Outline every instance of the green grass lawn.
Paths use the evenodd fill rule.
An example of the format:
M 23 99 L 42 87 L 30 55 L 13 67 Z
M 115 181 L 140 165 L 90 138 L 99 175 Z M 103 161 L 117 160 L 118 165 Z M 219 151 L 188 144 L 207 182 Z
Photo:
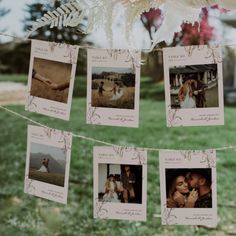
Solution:
M 208 229 L 201 227 L 197 229 L 193 226 L 161 226 L 161 220 L 158 216 L 161 212 L 160 206 L 159 169 L 158 152 L 152 151 L 148 153 L 148 177 L 147 222 L 133 222 L 118 220 L 101 220 L 93 219 L 93 159 L 92 155 L 93 147 L 99 144 L 76 138 L 73 139 L 69 192 L 67 205 L 63 205 L 28 195 L 23 193 L 24 174 L 25 170 L 27 131 L 27 122 L 0 109 L 1 130 L 0 143 L 0 235 L 34 235 L 66 235 L 70 236 L 97 235 L 111 236 L 122 235 L 143 236 L 156 235 L 180 236 L 199 235 L 225 235 L 236 232 L 236 152 L 231 150 L 217 152 L 217 176 L 218 206 L 219 223 L 216 229 Z M 164 102 L 147 100 L 141 100 L 140 109 L 140 128 L 136 129 L 116 127 L 86 125 L 85 120 L 86 100 L 82 98 L 75 98 L 72 105 L 71 118 L 69 122 L 24 111 L 24 106 L 9 106 L 9 108 L 37 121 L 54 128 L 65 130 L 113 143 L 128 146 L 183 149 L 202 149 L 227 146 L 236 144 L 236 137 L 235 133 L 236 127 L 236 108 L 225 108 L 225 126 L 167 128 L 165 122 L 165 115 Z
M 27 79 L 28 79 L 27 75 L 21 74 L 22 75 L 16 74 L 1 74 L 0 77 L 0 82 L 6 81 L 13 82 L 22 83 L 26 84 L 27 83 Z

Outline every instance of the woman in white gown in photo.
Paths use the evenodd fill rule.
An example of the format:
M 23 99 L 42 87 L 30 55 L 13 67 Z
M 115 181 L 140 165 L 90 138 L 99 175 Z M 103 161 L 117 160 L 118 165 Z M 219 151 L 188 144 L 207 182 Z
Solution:
M 181 87 L 178 94 L 178 98 L 180 103 L 180 108 L 196 108 L 196 102 L 194 98 L 193 99 L 193 94 L 194 90 L 193 92 L 191 84 L 196 82 L 192 80 L 187 80 Z
M 115 179 L 113 175 L 109 175 L 105 184 L 105 193 L 103 197 L 103 201 L 104 200 L 108 202 L 120 202 L 118 198 L 117 189 L 118 189 L 117 186 Z
M 113 95 L 111 99 L 110 100 L 112 101 L 117 100 L 123 96 L 123 90 L 122 90 L 120 85 L 116 82 L 115 82 L 113 87 L 111 91 L 112 93 L 113 91 Z
M 42 164 L 40 168 L 39 167 L 38 171 L 43 172 L 44 172 L 48 173 L 49 171 L 48 172 L 48 167 L 49 159 L 45 159 L 45 157 L 42 162 Z

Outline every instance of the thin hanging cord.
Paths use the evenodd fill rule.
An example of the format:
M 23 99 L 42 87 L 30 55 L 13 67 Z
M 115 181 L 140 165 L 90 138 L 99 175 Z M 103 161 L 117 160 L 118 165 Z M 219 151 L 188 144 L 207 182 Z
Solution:
M 28 41 L 26 40 L 30 41 L 32 39 L 28 39 L 16 36 L 12 35 L 2 32 L 0 32 L 0 35 L 13 38 L 17 39 L 21 41 Z
M 115 144 L 101 140 L 96 139 L 89 137 L 73 133 L 74 132 L 69 132 L 71 133 L 73 137 L 85 140 L 92 142 L 103 144 L 108 146 L 119 147 L 126 147 L 124 146 Z M 31 119 L 23 115 L 9 109 L 5 107 L 0 105 L 0 109 L 2 109 L 10 113 L 15 116 L 19 117 L 32 123 L 37 125 L 48 129 L 52 129 L 52 128 L 41 123 Z M 138 147 L 136 148 L 143 149 L 150 151 L 158 151 L 163 150 L 170 151 L 179 150 L 177 149 L 170 149 L 158 148 L 142 147 Z M 205 150 L 212 149 L 213 149 L 217 151 L 223 151 L 231 149 L 236 149 L 236 145 L 229 145 L 231 146 L 227 146 L 216 148 L 209 148 Z
M 0 105 L 0 108 L 14 115 L 15 116 L 19 117 L 32 123 L 45 128 L 50 129 L 51 129 L 50 127 L 45 125 L 41 123 L 31 119 L 23 115 L 21 115 L 21 114 L 11 110 L 5 107 Z M 120 145 L 116 145 L 108 142 L 103 141 L 88 137 L 72 133 L 73 136 L 79 138 L 86 140 L 95 142 L 110 146 L 118 146 Z
M 21 41 L 30 41 L 33 39 L 27 38 L 25 38 L 12 35 L 2 32 L 0 32 L 0 36 L 2 36 L 11 37 Z M 148 52 L 149 53 L 155 51 L 161 51 L 164 49 L 156 47 L 158 48 L 154 48 L 151 52 L 150 49 L 145 48 L 141 49 L 135 49 L 135 48 L 132 50 L 139 50 L 144 52 Z M 93 46 L 85 45 L 79 45 L 78 44 L 79 48 L 90 49 L 101 49 L 101 48 Z M 219 44 L 223 47 L 236 47 L 236 44 Z M 41 39 L 36 39 L 39 40 Z

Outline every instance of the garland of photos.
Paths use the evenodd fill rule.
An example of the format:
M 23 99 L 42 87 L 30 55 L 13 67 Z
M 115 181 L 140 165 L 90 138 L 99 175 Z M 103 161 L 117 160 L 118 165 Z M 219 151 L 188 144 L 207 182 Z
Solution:
M 76 138 L 84 139 L 85 140 L 102 144 L 109 146 L 116 147 L 125 147 L 123 146 L 101 140 L 96 139 L 78 134 L 71 132 L 72 136 Z M 0 108 L 14 115 L 30 122 L 37 125 L 48 129 L 53 129 L 43 124 L 29 118 L 25 116 L 10 109 L 0 105 Z M 11 35 L 4 32 L 0 32 L 0 35 L 8 37 L 14 38 L 21 41 L 27 40 L 31 41 L 31 39 L 27 38 L 23 38 Z M 214 150 L 221 151 L 228 150 L 232 150 L 236 149 L 236 145 L 228 145 L 230 146 L 226 146 L 215 148 L 214 149 Z M 167 149 L 159 148 L 141 147 L 136 147 L 139 148 L 151 151 L 170 150 L 177 150 L 175 149 Z M 77 45 L 80 47 L 78 48 L 91 49 L 98 49 L 96 48 L 97 47 Z M 236 44 L 223 44 L 225 45 L 222 45 L 220 46 L 236 47 Z M 151 51 L 162 51 L 162 48 L 156 48 Z M 149 49 L 142 49 L 142 51 L 149 51 Z M 142 59 L 140 63 L 141 64 L 143 64 Z M 133 56 L 131 52 L 130 51 L 131 57 Z M 208 148 L 204 150 L 208 150 L 210 148 Z
M 139 0 L 124 0 L 116 1 L 104 0 L 102 1 L 96 0 L 96 4 L 101 2 L 104 4 L 92 7 L 87 4 L 85 6 L 85 1 L 80 1 L 80 4 L 75 1 L 70 2 L 63 5 L 52 12 L 47 12 L 30 31 L 28 36 L 34 31 L 43 26 L 47 25 L 51 25 L 51 27 L 64 26 L 70 26 L 74 27 L 78 25 L 87 13 L 86 9 L 90 10 L 93 9 L 92 13 L 96 16 L 96 11 L 103 10 L 110 13 L 107 15 L 113 20 L 113 11 L 108 11 L 116 5 L 116 2 L 121 2 L 127 9 L 131 9 L 137 4 L 136 12 L 133 13 L 127 22 L 128 28 L 131 26 L 134 20 L 140 12 L 142 6 L 142 12 L 151 8 L 149 7 L 158 7 L 164 3 L 168 13 L 166 18 L 171 19 L 169 15 L 175 8 L 182 9 L 185 4 L 189 7 L 198 8 L 203 5 L 208 6 L 217 3 L 226 6 L 231 5 L 224 5 L 222 0 L 208 1 L 191 1 L 180 0 L 177 4 L 173 4 L 172 0 L 147 1 Z M 211 168 L 214 173 L 212 181 L 213 187 L 214 197 L 216 197 L 216 183 L 215 176 L 216 168 L 215 151 L 236 150 L 236 145 L 232 145 L 214 148 L 203 149 L 194 151 L 188 150 L 169 149 L 145 147 L 133 147 L 135 156 L 133 156 L 122 151 L 130 148 L 128 147 L 85 136 L 72 132 L 68 132 L 62 131 L 62 133 L 67 133 L 71 136 L 91 142 L 97 143 L 112 147 L 114 149 L 119 149 L 117 153 L 119 157 L 123 157 L 127 154 L 133 157 L 132 161 L 138 161 L 139 164 L 143 166 L 143 170 L 147 172 L 147 168 L 146 151 L 159 151 L 161 156 L 165 151 L 177 151 L 186 153 L 183 154 L 185 158 L 190 161 L 192 153 L 197 155 L 203 153 L 204 154 L 205 161 L 198 160 L 204 168 Z M 173 24 L 168 26 L 168 19 L 165 23 L 158 37 L 154 36 L 154 40 L 150 49 L 142 49 L 142 51 L 163 50 L 155 47 L 157 43 L 167 38 L 166 37 L 162 38 L 166 31 L 168 29 L 171 35 L 173 28 L 176 28 L 176 24 L 183 21 L 183 17 L 181 17 Z M 41 127 L 45 128 L 48 136 L 51 137 L 51 132 L 57 132 L 53 128 L 27 117 L 4 106 L 0 106 L 1 109 L 15 116 Z M 95 214 L 99 218 L 106 218 L 103 214 L 108 212 L 105 200 L 101 202 L 96 197 L 95 202 Z M 32 179 L 29 178 L 29 173 L 27 173 L 25 177 L 25 192 L 38 196 Z M 47 197 L 52 201 L 51 194 L 56 198 L 63 197 L 63 200 L 57 202 L 67 203 L 67 191 L 62 195 L 53 188 L 43 192 L 51 197 Z M 169 209 L 164 205 L 163 219 L 162 224 L 171 224 L 169 215 L 177 218 L 174 211 L 172 212 L 173 208 Z M 70 152 L 71 150 L 71 139 L 67 142 L 66 137 L 63 137 L 62 143 L 65 153 Z M 196 20 L 196 16 L 199 14 L 198 10 L 194 9 L 195 13 L 190 17 L 193 12 L 189 11 L 190 15 L 184 17 L 191 22 Z M 105 19 L 109 42 L 112 40 L 111 31 L 111 27 Z M 216 216 L 216 205 L 215 205 L 208 211 L 214 216 Z M 0 35 L 12 37 L 21 40 L 21 38 L 13 36 L 0 32 Z M 95 159 L 96 160 L 99 154 L 96 150 L 99 151 L 99 147 L 95 147 Z M 79 48 L 96 49 L 96 47 L 86 46 L 79 46 Z M 90 27 L 95 25 L 94 17 L 92 21 L 89 18 Z M 68 190 L 68 176 L 64 186 Z M 142 220 L 146 219 L 146 205 L 143 210 L 145 216 Z M 128 49 L 130 56 L 135 59 L 130 49 Z M 68 161 L 66 159 L 66 164 L 70 164 L 70 156 Z M 232 4 L 231 7 L 236 9 L 236 4 Z M 160 167 L 164 164 L 162 159 L 162 163 L 160 160 Z M 81 3 L 84 4 L 85 8 L 81 8 Z M 128 35 L 128 42 L 130 42 L 130 35 Z M 143 211 L 139 209 L 137 215 Z M 211 222 L 217 221 L 214 217 Z M 161 172 L 161 177 L 163 177 L 164 172 Z M 126 209 L 125 211 L 120 214 L 127 213 Z M 89 25 L 86 32 L 86 34 L 89 30 Z M 227 46 L 236 46 L 236 45 L 224 45 Z M 159 168 L 165 171 L 165 165 L 164 168 Z M 130 43 L 131 48 L 134 46 Z M 135 214 L 132 210 L 130 213 Z M 177 10 L 177 14 L 181 13 Z M 164 194 L 163 190 L 160 194 Z M 140 59 L 140 64 L 143 64 Z M 128 16 L 130 13 L 128 10 Z M 216 202 L 214 199 L 214 205 Z M 121 153 L 119 153 L 122 148 Z M 144 178 L 146 178 L 146 173 Z
M 30 122 L 44 128 L 51 129 L 50 127 L 36 121 L 25 116 L 10 109 L 0 105 L 0 109 L 2 109 L 14 115 Z M 102 144 L 109 146 L 116 147 L 125 147 L 123 146 L 111 143 L 101 140 L 96 139 L 89 137 L 81 135 L 71 132 L 72 136 L 76 138 L 84 139 L 85 140 Z M 232 150 L 236 149 L 236 145 L 228 145 L 230 146 L 226 146 L 215 148 L 214 149 L 214 150 L 219 151 L 229 150 L 231 149 Z M 159 148 L 141 147 L 136 147 L 139 148 L 151 151 L 157 151 L 164 150 L 168 151 L 175 150 L 179 150 L 177 149 L 169 149 Z M 16 39 L 22 41 L 26 40 L 31 41 L 31 39 L 29 39 L 18 37 L 8 34 L 4 32 L 0 32 L 0 35 L 8 37 L 11 37 Z M 96 47 L 88 46 L 83 46 L 79 45 L 78 44 L 79 48 L 90 49 L 97 49 Z M 236 47 L 236 44 L 223 44 L 225 45 L 222 45 L 220 46 Z M 156 48 L 152 50 L 155 51 L 162 51 L 162 49 L 160 48 Z M 142 49 L 142 51 L 147 51 L 150 49 Z M 204 150 L 212 149 L 213 148 L 208 148 Z M 141 64 L 143 64 L 142 59 L 140 63 Z M 131 55 L 132 57 L 132 52 Z

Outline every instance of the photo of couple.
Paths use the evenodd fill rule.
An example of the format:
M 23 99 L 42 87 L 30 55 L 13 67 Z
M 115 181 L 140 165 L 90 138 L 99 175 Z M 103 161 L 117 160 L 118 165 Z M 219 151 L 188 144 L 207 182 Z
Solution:
M 116 203 L 131 203 L 142 204 L 142 166 L 130 165 L 106 164 L 99 164 L 99 191 L 98 195 L 99 201 L 111 202 Z
M 37 58 L 35 56 L 34 60 L 32 73 L 31 82 L 30 95 L 33 96 L 50 100 L 58 102 L 67 103 L 68 99 L 69 90 L 71 74 L 72 66 L 71 64 L 54 61 Z
M 39 181 L 64 187 L 65 175 L 66 158 L 65 154 L 61 148 L 59 148 L 42 144 L 32 143 L 31 144 L 28 175 L 29 179 L 31 179 Z
M 212 181 L 211 168 L 200 168 L 198 169 L 166 169 L 166 202 L 167 208 L 212 208 L 212 188 L 211 190 Z
M 196 108 L 217 107 L 219 106 L 218 91 L 218 83 L 217 64 L 207 64 L 205 65 L 189 65 L 178 67 L 173 67 L 169 69 L 170 87 L 171 104 L 171 108 L 179 109 Z
M 104 83 L 105 82 L 101 81 L 99 86 L 98 89 L 98 94 L 101 98 L 102 97 L 105 95 L 102 93 L 107 92 L 112 92 L 113 96 L 110 99 L 110 101 L 118 100 L 120 98 L 124 95 L 121 84 L 117 82 L 114 82 L 113 86 L 111 90 L 107 91 L 104 88 Z
M 43 158 L 42 163 L 41 161 L 42 164 L 40 168 L 37 170 L 41 172 L 45 172 L 49 173 L 50 172 L 49 169 L 49 163 L 50 159 L 48 158 Z
M 132 71 L 132 68 L 121 68 L 97 67 L 93 67 L 92 70 L 92 106 L 95 107 L 118 108 L 123 109 L 134 109 L 135 101 L 135 75 Z

